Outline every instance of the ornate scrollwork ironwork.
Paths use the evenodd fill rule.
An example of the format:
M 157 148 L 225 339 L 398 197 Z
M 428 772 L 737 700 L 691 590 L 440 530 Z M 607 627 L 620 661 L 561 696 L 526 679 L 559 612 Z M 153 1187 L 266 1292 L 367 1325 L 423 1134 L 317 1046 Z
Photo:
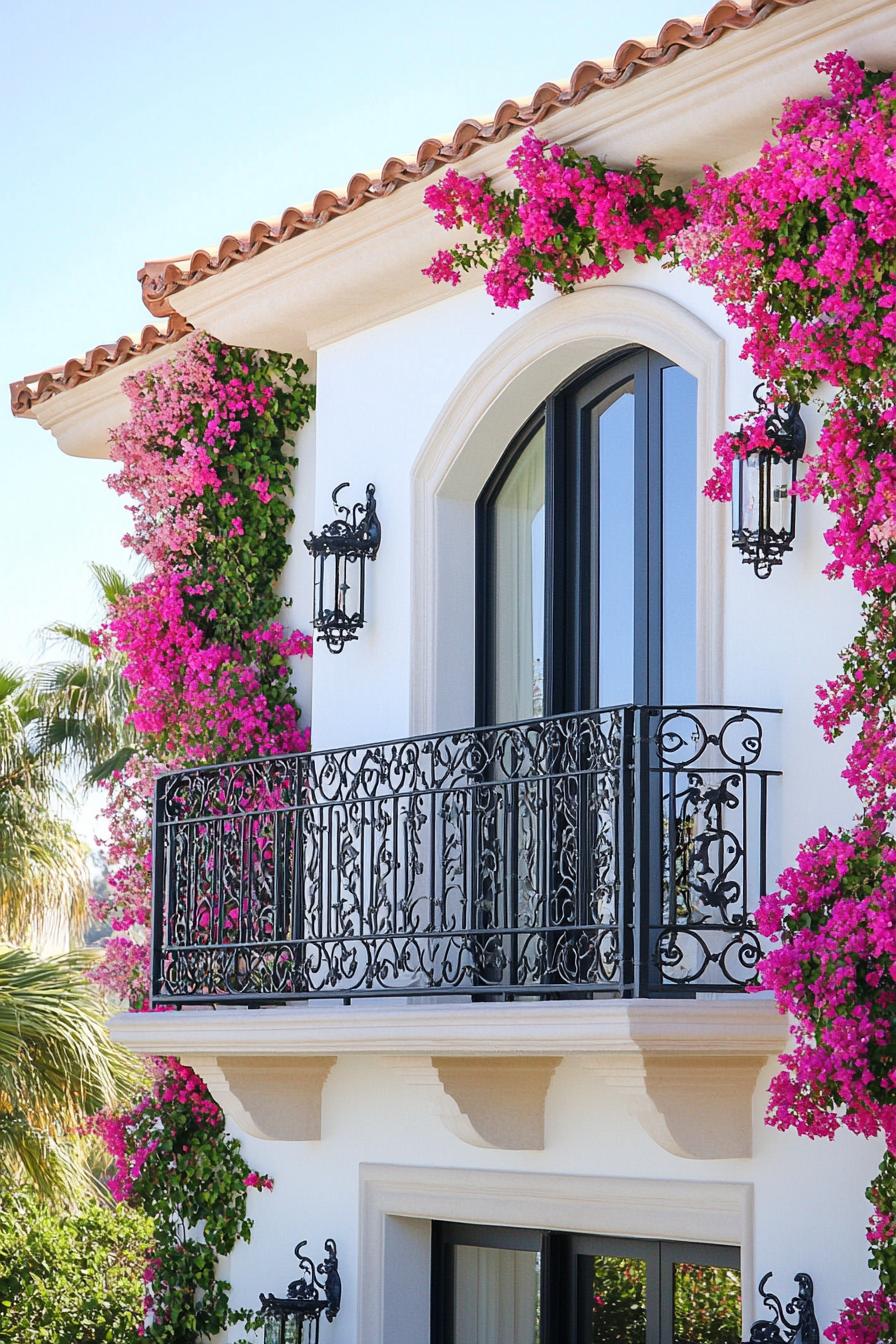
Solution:
M 743 709 L 736 711 L 710 707 L 655 710 L 650 713 L 654 807 L 662 813 L 661 909 L 651 916 L 652 970 L 661 987 L 742 988 L 753 982 L 761 949 L 753 917 L 757 897 L 766 887 L 763 858 L 769 780 L 776 774 L 762 766 L 764 711 Z
M 741 987 L 753 977 L 759 947 L 751 913 L 763 883 L 761 837 L 769 772 L 762 764 L 764 712 L 713 708 L 615 708 L 315 753 L 183 770 L 161 778 L 156 789 L 152 995 L 157 1003 L 260 1002 L 292 998 L 401 994 L 532 995 L 649 993 Z M 629 932 L 638 921 L 650 943 L 633 949 Z
M 798 1291 L 785 1306 L 777 1295 L 767 1290 L 766 1285 L 773 1275 L 769 1272 L 763 1276 L 757 1288 L 765 1306 L 772 1311 L 771 1319 L 760 1319 L 752 1325 L 749 1336 L 749 1344 L 797 1344 L 819 1344 L 820 1334 L 814 1307 L 814 1289 L 812 1277 L 803 1271 L 795 1276 Z

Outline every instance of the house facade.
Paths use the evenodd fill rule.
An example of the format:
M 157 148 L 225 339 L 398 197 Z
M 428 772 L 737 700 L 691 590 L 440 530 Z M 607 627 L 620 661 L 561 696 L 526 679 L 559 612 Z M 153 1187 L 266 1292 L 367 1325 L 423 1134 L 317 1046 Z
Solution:
M 420 272 L 444 241 L 422 194 L 449 162 L 507 183 L 506 157 L 531 123 L 552 140 L 624 165 L 647 153 L 671 181 L 688 182 L 709 162 L 726 173 L 753 162 L 784 100 L 821 91 L 815 61 L 841 48 L 882 70 L 896 67 L 896 31 L 891 0 L 775 0 L 740 7 L 718 3 L 702 24 L 668 23 L 654 45 L 627 44 L 606 71 L 586 62 L 566 88 L 545 84 L 528 107 L 505 103 L 492 123 L 463 123 L 451 143 L 424 142 L 417 163 L 389 160 L 378 183 L 362 178 L 218 251 L 143 268 L 146 306 L 169 324 L 13 387 L 14 410 L 37 418 L 72 455 L 105 456 L 108 431 L 126 415 L 121 379 L 176 352 L 195 328 L 229 343 L 302 355 L 318 388 L 316 410 L 297 438 L 296 520 L 283 584 L 296 626 L 310 630 L 316 614 L 314 558 L 303 541 L 374 489 L 380 546 L 364 568 L 364 625 L 336 652 L 322 641 L 296 671 L 300 701 L 313 726 L 313 755 L 275 778 L 290 800 L 265 878 L 275 926 L 220 949 L 197 949 L 189 902 L 203 865 L 225 862 L 226 840 L 199 836 L 215 771 L 184 777 L 156 816 L 155 1002 L 179 1011 L 117 1016 L 112 1035 L 144 1055 L 178 1055 L 206 1080 L 252 1165 L 275 1179 L 251 1238 L 225 1267 L 236 1302 L 249 1305 L 295 1278 L 294 1243 L 322 1259 L 328 1237 L 338 1246 L 342 1309 L 319 1333 L 330 1344 L 504 1344 L 607 1339 L 598 1319 L 623 1269 L 636 1280 L 631 1344 L 690 1338 L 675 1288 L 693 1269 L 739 1277 L 743 1331 L 767 1311 L 756 1289 L 766 1272 L 785 1301 L 798 1274 L 811 1274 L 821 1327 L 868 1285 L 865 1188 L 880 1160 L 879 1143 L 846 1134 L 815 1143 L 764 1124 L 768 1085 L 788 1029 L 769 993 L 747 993 L 763 943 L 751 921 L 756 904 L 813 829 L 848 822 L 855 804 L 840 776 L 846 747 L 825 745 L 813 722 L 815 685 L 833 674 L 859 619 L 856 593 L 825 578 L 827 517 L 821 504 L 798 504 L 795 544 L 765 582 L 732 545 L 730 512 L 702 495 L 717 437 L 754 394 L 740 333 L 685 271 L 648 260 L 559 296 L 543 286 L 518 310 L 497 309 L 475 275 L 437 289 Z M 802 407 L 810 449 L 820 413 Z M 252 787 L 275 779 L 255 762 Z M 302 975 L 288 957 L 302 944 Z

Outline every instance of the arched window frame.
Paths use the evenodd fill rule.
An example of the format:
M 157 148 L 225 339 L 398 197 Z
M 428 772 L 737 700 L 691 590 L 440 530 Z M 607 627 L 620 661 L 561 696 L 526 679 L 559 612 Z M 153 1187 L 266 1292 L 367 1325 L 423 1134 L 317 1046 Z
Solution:
M 750 393 L 711 304 L 701 313 L 674 291 L 664 275 L 661 286 L 607 281 L 527 307 L 485 349 L 475 351 L 454 383 L 419 450 L 412 470 L 409 723 L 414 732 L 423 733 L 476 722 L 475 616 L 475 569 L 476 503 L 495 466 L 496 456 L 535 407 L 578 368 L 633 342 L 656 349 L 697 380 L 698 482 L 707 478 L 716 463 L 712 444 L 726 430 L 731 407 L 739 404 L 738 384 Z M 730 532 L 725 512 L 702 499 L 698 503 L 698 659 L 697 700 L 708 705 L 740 693 L 727 688 L 731 646 L 724 617 L 728 587 L 738 574 L 730 564 Z

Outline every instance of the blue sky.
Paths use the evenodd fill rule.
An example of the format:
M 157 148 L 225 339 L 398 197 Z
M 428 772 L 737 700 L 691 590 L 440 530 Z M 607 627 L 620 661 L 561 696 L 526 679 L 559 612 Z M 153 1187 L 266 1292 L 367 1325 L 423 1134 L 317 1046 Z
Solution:
M 606 57 L 627 37 L 653 35 L 674 10 L 674 0 L 564 0 L 563 8 L 537 0 L 500 0 L 492 5 L 456 0 L 441 5 L 341 3 L 314 6 L 283 0 L 253 6 L 231 0 L 92 0 L 86 5 L 47 0 L 38 9 L 26 4 L 4 6 L 4 67 L 0 88 L 4 217 L 0 288 L 0 379 L 5 383 L 138 329 L 148 320 L 134 275 L 144 259 L 181 254 L 308 200 L 323 186 L 341 189 L 354 171 L 376 169 L 389 154 L 412 155 L 424 137 L 449 133 L 464 116 L 489 116 L 505 96 L 525 100 L 543 80 L 565 81 L 578 61 Z M 92 559 L 128 567 L 118 541 L 127 521 L 121 502 L 103 483 L 109 464 L 64 457 L 49 434 L 6 413 L 0 420 L 0 567 L 3 580 L 0 662 L 22 664 L 41 653 L 34 632 L 53 619 L 89 621 L 94 609 L 87 565 Z

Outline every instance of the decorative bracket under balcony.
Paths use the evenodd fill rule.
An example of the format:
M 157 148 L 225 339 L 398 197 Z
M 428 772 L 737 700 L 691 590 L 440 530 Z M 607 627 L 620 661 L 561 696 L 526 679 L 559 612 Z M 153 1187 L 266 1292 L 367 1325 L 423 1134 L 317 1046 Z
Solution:
M 404 1056 L 390 1061 L 405 1082 L 428 1093 L 430 1105 L 450 1132 L 465 1142 L 477 1147 L 524 1151 L 544 1149 L 545 1143 L 545 1101 L 552 1077 L 561 1060 L 560 1056 L 521 1056 L 500 1058 L 473 1055 L 451 1056 Z
M 321 1138 L 321 1094 L 335 1059 L 360 1055 L 379 1055 L 410 1082 L 429 1090 L 432 1108 L 455 1135 L 476 1146 L 532 1151 L 545 1147 L 545 1106 L 555 1071 L 562 1060 L 578 1061 L 623 1095 L 631 1114 L 657 1144 L 678 1156 L 705 1159 L 749 1156 L 753 1097 L 760 1070 L 787 1043 L 786 1023 L 768 998 L 730 996 L 718 1001 L 656 1000 L 500 1003 L 414 1002 L 339 1007 L 294 1005 L 257 1012 L 236 1008 L 224 1012 L 199 1009 L 177 1013 L 120 1015 L 111 1022 L 112 1036 L 140 1054 L 178 1056 L 201 1074 L 228 1116 L 247 1133 L 285 1141 Z
M 655 1049 L 643 1042 L 635 1053 L 595 1057 L 593 1067 L 610 1086 L 623 1094 L 630 1115 L 661 1148 L 677 1156 L 701 1160 L 752 1156 L 752 1097 L 760 1072 L 767 1061 L 768 1054 L 722 1054 L 699 1057 Z
M 321 1101 L 324 1084 L 336 1059 L 332 1056 L 296 1056 L 264 1057 L 253 1054 L 231 1055 L 222 1053 L 215 1055 L 185 1055 L 184 1059 L 202 1078 L 223 1110 L 245 1133 L 262 1139 L 283 1140 L 319 1140 L 321 1136 Z

